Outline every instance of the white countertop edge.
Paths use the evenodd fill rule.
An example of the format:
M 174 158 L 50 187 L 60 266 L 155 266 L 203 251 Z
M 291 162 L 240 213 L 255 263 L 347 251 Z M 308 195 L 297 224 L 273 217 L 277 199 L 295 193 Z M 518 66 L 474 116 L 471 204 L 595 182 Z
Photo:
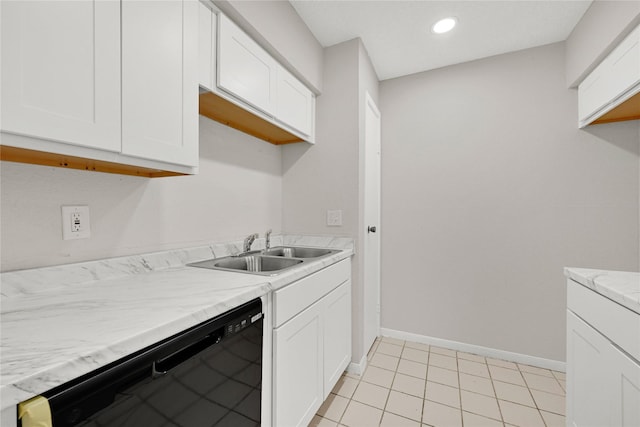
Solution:
M 589 288 L 598 293 L 639 314 L 640 314 L 640 272 L 615 271 L 568 267 L 563 270 L 566 277 Z

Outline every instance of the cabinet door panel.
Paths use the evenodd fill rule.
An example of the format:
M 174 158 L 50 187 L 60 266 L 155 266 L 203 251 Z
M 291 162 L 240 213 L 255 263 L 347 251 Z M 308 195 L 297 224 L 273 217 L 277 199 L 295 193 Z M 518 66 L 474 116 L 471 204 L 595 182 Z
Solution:
M 640 365 L 616 348 L 612 346 L 612 357 L 610 361 L 610 365 L 614 371 L 614 399 L 615 405 L 613 408 L 613 425 L 624 427 L 635 427 L 640 426 Z
M 329 294 L 323 299 L 324 307 L 324 389 L 323 399 L 327 397 L 339 379 L 349 363 L 351 358 L 351 282 L 347 281 Z
M 276 63 L 274 59 L 238 27 L 225 16 L 220 13 L 219 22 L 218 71 L 218 86 L 233 95 L 245 101 L 254 107 L 268 114 L 273 115 L 274 111 L 276 81 Z
M 613 99 L 636 84 L 640 79 L 640 26 L 635 30 L 615 49 L 607 60 L 610 62 L 610 68 L 607 80 L 607 87 L 610 97 Z
M 120 152 L 120 3 L 84 0 L 79 1 L 3 1 L 0 6 L 2 11 L 2 131 L 45 139 Z
M 611 404 L 608 398 L 603 400 L 603 396 L 611 396 L 612 391 L 611 376 L 607 368 L 610 357 L 609 352 L 610 342 L 571 312 L 567 311 L 567 416 L 567 425 L 579 427 L 611 425 Z
M 313 102 L 314 100 L 313 93 L 307 88 L 294 76 L 287 71 L 281 66 L 278 67 L 277 99 L 276 118 L 283 123 L 300 132 L 308 136 L 312 135 L 313 121 Z
M 124 0 L 122 4 L 122 42 L 123 108 L 122 152 L 129 155 L 192 166 L 197 165 L 198 129 L 197 119 L 198 97 L 198 2 L 191 0 Z
M 210 91 L 214 89 L 215 82 L 214 78 L 215 56 L 215 48 L 216 50 L 215 39 L 217 30 L 216 23 L 217 23 L 216 16 L 211 10 L 201 3 L 199 5 L 199 58 L 199 85 Z
M 274 330 L 274 406 L 275 410 L 274 425 L 279 426 L 306 426 L 322 403 L 323 395 L 322 356 L 323 352 L 322 329 L 322 303 L 318 302 L 278 328 Z
M 585 121 L 595 113 L 611 104 L 615 105 L 622 95 L 640 82 L 640 25 L 626 37 L 584 80 L 579 86 L 578 90 L 579 98 L 579 119 Z

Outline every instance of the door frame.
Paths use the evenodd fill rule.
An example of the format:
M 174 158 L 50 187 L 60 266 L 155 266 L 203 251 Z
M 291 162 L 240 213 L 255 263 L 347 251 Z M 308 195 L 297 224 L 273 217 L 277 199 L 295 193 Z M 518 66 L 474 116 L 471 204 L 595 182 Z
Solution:
M 380 223 L 381 201 L 381 114 L 375 102 L 368 91 L 365 91 L 364 137 L 364 148 L 363 219 L 363 327 L 363 348 L 365 357 L 374 342 L 376 337 L 380 335 L 381 320 L 380 303 L 381 274 L 380 267 Z M 370 223 L 372 214 L 369 210 L 368 203 L 368 193 L 371 185 L 370 176 L 367 171 L 372 167 L 377 168 L 377 173 L 373 176 L 377 179 L 376 192 L 377 202 L 376 211 L 373 215 L 375 224 Z M 372 117 L 377 119 L 377 145 L 378 155 L 376 164 L 370 165 L 369 154 L 372 147 L 368 130 L 369 121 Z M 376 226 L 377 247 L 371 260 L 368 245 L 371 234 L 367 231 L 370 225 Z M 372 307 L 368 307 L 368 292 L 375 292 L 374 320 L 373 325 L 369 323 L 370 318 L 369 314 Z M 371 280 L 370 272 L 372 268 L 377 269 L 374 280 L 374 289 L 370 289 L 369 284 Z

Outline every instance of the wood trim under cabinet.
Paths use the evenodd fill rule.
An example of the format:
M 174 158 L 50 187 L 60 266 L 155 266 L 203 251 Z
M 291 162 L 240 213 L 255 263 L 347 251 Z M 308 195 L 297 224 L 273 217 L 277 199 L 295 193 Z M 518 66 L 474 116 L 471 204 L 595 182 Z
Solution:
M 24 163 L 65 168 L 107 173 L 146 177 L 150 178 L 176 176 L 182 176 L 186 174 L 136 166 L 126 165 L 110 162 L 97 160 L 27 149 L 8 146 L 0 146 L 0 160 L 5 161 Z
M 303 142 L 303 139 L 261 118 L 225 99 L 211 92 L 207 92 L 199 94 L 199 113 L 204 116 L 275 145 Z
M 640 92 L 639 92 L 619 105 L 597 119 L 590 124 L 599 124 L 623 121 L 640 119 Z

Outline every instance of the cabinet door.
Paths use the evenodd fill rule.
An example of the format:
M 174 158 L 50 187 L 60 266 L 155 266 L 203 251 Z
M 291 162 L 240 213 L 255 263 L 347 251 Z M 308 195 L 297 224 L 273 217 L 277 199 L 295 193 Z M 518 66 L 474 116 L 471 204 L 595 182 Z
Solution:
M 323 398 L 327 397 L 339 379 L 351 360 L 351 282 L 347 281 L 329 294 L 322 300 L 324 304 L 324 334 L 323 338 L 324 344 L 324 391 Z
M 609 65 L 607 71 L 606 86 L 609 97 L 608 101 L 613 101 L 640 81 L 640 25 L 632 33 L 628 35 L 612 53 L 606 59 Z
M 613 371 L 614 389 L 613 399 L 614 404 L 612 411 L 613 420 L 611 425 L 623 427 L 636 427 L 640 426 L 640 364 L 629 357 L 615 347 L 611 346 L 611 359 L 609 365 Z
M 2 37 L 2 131 L 107 150 L 120 151 L 121 132 L 120 115 L 120 2 L 83 0 L 79 1 L 0 1 Z
M 274 425 L 291 427 L 298 426 L 306 426 L 311 420 L 323 401 L 323 382 L 322 365 L 323 351 L 322 328 L 322 300 L 308 308 L 278 328 L 274 329 L 274 370 L 273 374 L 274 384 Z
M 196 167 L 198 160 L 198 2 L 194 0 L 123 0 L 122 5 L 122 77 L 123 111 L 122 152 L 128 155 Z
M 217 30 L 217 22 L 216 15 L 207 7 L 201 3 L 199 5 L 199 41 L 198 45 L 199 49 L 199 59 L 198 63 L 199 71 L 199 85 L 204 88 L 210 91 L 214 89 L 215 85 L 214 70 L 215 72 L 216 44 L 215 42 Z
M 570 311 L 567 312 L 567 425 L 578 427 L 616 425 L 611 423 L 612 377 L 608 367 L 610 359 L 609 350 L 610 344 L 608 340 Z
M 219 20 L 219 32 L 217 85 L 222 89 L 258 109 L 273 116 L 274 112 L 276 83 L 276 62 L 270 55 L 224 15 L 220 13 Z
M 608 104 L 613 102 L 640 81 L 640 25 L 623 40 L 579 86 L 578 90 L 579 96 L 579 119 L 585 120 Z
M 276 118 L 283 123 L 300 132 L 305 135 L 309 136 L 313 133 L 314 113 L 314 94 L 295 77 L 281 66 L 279 64 L 277 76 L 277 87 Z

